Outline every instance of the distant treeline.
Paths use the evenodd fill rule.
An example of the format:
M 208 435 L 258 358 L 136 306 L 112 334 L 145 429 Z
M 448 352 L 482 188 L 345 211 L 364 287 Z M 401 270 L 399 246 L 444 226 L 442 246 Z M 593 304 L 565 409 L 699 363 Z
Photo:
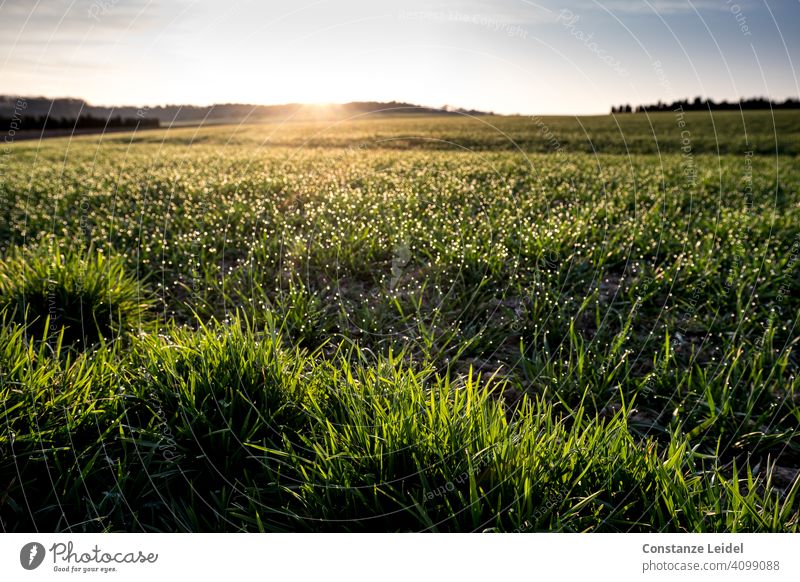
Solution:
M 686 111 L 713 111 L 783 109 L 800 109 L 800 99 L 790 98 L 783 101 L 775 101 L 765 98 L 752 98 L 739 101 L 729 102 L 724 100 L 717 102 L 713 100 L 696 97 L 693 101 L 683 100 L 666 103 L 659 101 L 655 104 L 639 105 L 634 108 L 630 105 L 611 106 L 611 114 L 626 113 L 657 112 L 681 110 Z
M 385 116 L 396 115 L 484 115 L 492 113 L 470 109 L 460 109 L 447 106 L 440 108 L 423 107 L 406 102 L 356 102 L 329 105 L 322 107 L 301 104 L 261 105 L 228 103 L 204 106 L 188 105 L 167 105 L 147 107 L 125 106 L 93 106 L 81 99 L 63 98 L 51 99 L 40 97 L 21 97 L 0 95 L 0 118 L 9 118 L 21 111 L 30 117 L 50 115 L 50 119 L 72 119 L 85 116 L 98 117 L 104 120 L 112 116 L 119 116 L 124 119 L 131 118 L 157 120 L 166 125 L 177 123 L 206 123 L 215 122 L 280 120 L 287 119 L 307 120 L 312 119 L 336 119 L 377 115 Z M 141 122 L 140 127 L 146 126 Z
M 37 130 L 91 129 L 144 128 L 157 128 L 160 124 L 158 119 L 148 119 L 137 117 L 125 117 L 119 116 L 103 117 L 88 115 L 81 115 L 77 117 L 54 118 L 43 115 L 30 116 L 17 114 L 10 117 L 0 118 L 0 131 L 14 131 Z

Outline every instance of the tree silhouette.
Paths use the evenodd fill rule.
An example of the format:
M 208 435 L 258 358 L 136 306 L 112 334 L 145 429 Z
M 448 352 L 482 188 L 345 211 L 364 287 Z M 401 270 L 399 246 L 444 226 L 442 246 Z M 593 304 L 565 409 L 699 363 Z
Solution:
M 717 102 L 711 99 L 704 99 L 698 96 L 691 101 L 686 99 L 665 103 L 659 100 L 657 103 L 648 105 L 639 105 L 634 108 L 629 104 L 611 107 L 611 114 L 673 111 L 679 110 L 686 111 L 728 111 L 773 109 L 777 110 L 792 109 L 800 109 L 800 101 L 796 98 L 789 98 L 783 101 L 775 101 L 762 97 L 757 97 L 731 102 L 725 100 Z

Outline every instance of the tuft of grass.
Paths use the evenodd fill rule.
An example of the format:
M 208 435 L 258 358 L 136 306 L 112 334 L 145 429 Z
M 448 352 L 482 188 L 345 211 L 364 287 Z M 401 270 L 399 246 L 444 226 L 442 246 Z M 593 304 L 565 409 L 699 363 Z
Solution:
M 8 311 L 10 321 L 26 325 L 28 334 L 36 340 L 60 336 L 64 344 L 78 348 L 87 348 L 102 342 L 113 341 L 148 325 L 150 321 L 149 312 L 152 302 L 142 283 L 126 271 L 125 261 L 121 257 L 90 249 L 84 252 L 61 248 L 54 244 L 40 244 L 31 248 L 14 248 L 0 263 L 0 309 Z

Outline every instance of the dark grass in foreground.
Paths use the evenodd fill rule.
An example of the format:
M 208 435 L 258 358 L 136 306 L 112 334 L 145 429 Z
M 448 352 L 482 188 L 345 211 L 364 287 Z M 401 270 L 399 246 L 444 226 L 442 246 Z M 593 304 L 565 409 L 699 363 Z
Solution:
M 676 430 L 665 443 L 642 437 L 629 427 L 634 400 L 602 419 L 581 404 L 567 410 L 542 396 L 526 396 L 510 405 L 499 382 L 469 374 L 455 380 L 407 365 L 401 353 L 375 359 L 355 349 L 326 358 L 285 346 L 269 329 L 259 332 L 238 323 L 136 339 L 126 356 L 104 348 L 75 358 L 25 346 L 20 329 L 6 328 L 2 338 L 4 367 L 3 418 L 8 437 L 2 472 L 13 477 L 3 499 L 3 523 L 15 529 L 189 531 L 225 530 L 516 531 L 787 530 L 797 527 L 797 481 L 787 491 L 776 486 L 775 466 L 765 463 L 756 478 L 747 466 L 720 467 L 715 457 L 692 449 L 691 439 Z
M 495 151 L 499 134 L 477 121 L 374 120 L 353 124 L 305 147 L 259 148 L 270 128 L 210 129 L 164 134 L 165 143 L 120 144 L 118 136 L 15 146 L 8 161 L 14 169 L 0 185 L 2 199 L 0 293 L 4 316 L 0 342 L 0 517 L 4 530 L 533 531 L 797 531 L 800 454 L 797 329 L 800 288 L 800 175 L 794 157 L 761 155 L 736 141 L 738 116 L 714 116 L 728 135 L 724 155 L 645 155 L 652 132 L 646 124 L 606 148 L 640 144 L 631 155 L 586 154 L 564 121 L 508 126 L 553 152 L 547 155 Z M 781 118 L 781 144 L 797 144 L 795 114 Z M 715 145 L 701 118 L 691 128 L 700 152 Z M 453 138 L 452 151 L 426 150 L 431 134 Z M 285 145 L 324 128 L 291 127 Z M 769 136 L 765 126 L 749 134 L 763 149 Z M 660 132 L 673 127 L 674 115 L 656 116 Z

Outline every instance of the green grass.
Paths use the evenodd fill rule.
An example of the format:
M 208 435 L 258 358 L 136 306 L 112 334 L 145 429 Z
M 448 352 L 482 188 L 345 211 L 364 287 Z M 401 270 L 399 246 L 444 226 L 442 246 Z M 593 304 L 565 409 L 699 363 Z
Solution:
M 3 161 L 10 170 L 0 182 L 3 322 L 0 338 L 0 517 L 4 531 L 746 531 L 798 531 L 800 449 L 797 335 L 800 289 L 800 172 L 796 163 L 799 117 L 792 112 L 758 113 L 744 117 L 727 113 L 708 115 L 686 115 L 693 149 L 683 153 L 674 114 L 636 116 L 599 118 L 487 118 L 513 138 L 525 153 L 479 119 L 368 119 L 337 126 L 301 124 L 185 129 L 14 145 Z
M 753 151 L 760 154 L 800 154 L 800 118 L 795 111 L 777 110 L 771 111 L 717 112 L 683 112 L 577 117 L 550 117 L 524 116 L 467 118 L 463 117 L 362 117 L 334 122 L 296 122 L 230 126 L 223 130 L 224 140 L 216 127 L 176 129 L 140 132 L 132 141 L 138 144 L 184 144 L 230 146 L 309 148 L 349 148 L 346 154 L 351 157 L 368 149 L 478 150 L 538 153 L 560 153 L 681 154 L 685 137 L 689 138 L 692 152 L 712 155 Z M 128 134 L 106 136 L 103 141 L 124 144 L 132 142 Z
M 46 339 L 58 334 L 60 340 L 78 346 L 92 347 L 100 342 L 122 339 L 125 335 L 141 329 L 148 324 L 149 293 L 144 292 L 136 278 L 126 273 L 124 260 L 119 256 L 109 257 L 90 248 L 86 252 L 68 249 L 64 252 L 53 245 L 42 244 L 31 249 L 13 248 L 0 265 L 0 307 L 16 322 L 24 325 L 28 335 L 35 339 Z

